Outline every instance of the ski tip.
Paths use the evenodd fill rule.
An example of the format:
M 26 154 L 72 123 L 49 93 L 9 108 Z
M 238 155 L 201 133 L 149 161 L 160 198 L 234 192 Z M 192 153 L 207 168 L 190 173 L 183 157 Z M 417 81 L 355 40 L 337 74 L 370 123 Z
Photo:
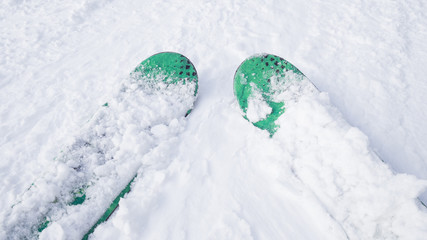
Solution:
M 283 99 L 280 99 L 280 94 L 286 91 L 286 87 L 289 83 L 301 81 L 302 79 L 306 78 L 302 72 L 292 64 L 283 58 L 276 55 L 264 53 L 260 53 L 251 56 L 243 61 L 235 72 L 234 79 L 234 93 L 237 98 L 240 107 L 243 112 L 243 117 L 259 128 L 268 131 L 272 137 L 279 127 L 276 121 L 285 111 L 285 103 Z
M 198 73 L 193 63 L 185 56 L 176 52 L 160 52 L 149 57 L 136 66 L 136 67 L 130 74 L 132 82 L 135 82 L 139 85 L 144 86 L 144 88 L 154 90 L 165 89 L 175 89 L 175 93 L 180 94 L 182 97 L 189 98 L 194 102 L 198 94 Z M 187 113 L 184 115 L 186 116 L 190 113 L 193 107 L 191 106 Z
M 185 56 L 179 53 L 173 52 L 160 52 L 149 57 L 140 63 L 134 70 L 130 75 L 135 75 L 139 78 L 146 78 L 158 81 L 162 81 L 168 84 L 176 84 L 180 83 L 185 85 L 187 82 L 196 83 L 195 95 L 197 94 L 198 84 L 198 74 L 196 69 L 193 63 Z

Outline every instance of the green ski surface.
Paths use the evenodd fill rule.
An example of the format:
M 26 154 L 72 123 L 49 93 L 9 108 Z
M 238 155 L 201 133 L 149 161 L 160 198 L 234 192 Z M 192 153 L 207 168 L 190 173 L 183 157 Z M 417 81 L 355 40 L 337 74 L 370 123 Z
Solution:
M 184 85 L 188 82 L 194 82 L 198 83 L 198 76 L 195 68 L 191 61 L 182 54 L 171 52 L 162 52 L 154 55 L 141 62 L 130 75 L 135 78 L 145 81 L 162 81 L 168 84 L 182 84 Z M 108 220 L 109 218 L 119 206 L 120 199 L 130 192 L 132 184 L 139 175 L 135 175 L 132 179 L 113 201 L 109 207 L 100 218 L 83 237 L 84 240 L 88 239 L 90 234 L 93 233 L 98 225 Z M 194 94 L 195 97 L 197 95 L 198 87 L 197 83 Z M 186 116 L 190 113 L 192 109 L 188 109 Z
M 243 117 L 259 128 L 268 131 L 272 137 L 279 127 L 276 121 L 285 111 L 286 107 L 286 103 L 279 96 L 285 91 L 284 86 L 288 85 L 293 82 L 299 82 L 307 79 L 302 72 L 289 62 L 278 56 L 270 54 L 258 54 L 250 57 L 242 62 L 235 73 L 234 80 L 234 93 L 237 98 L 240 107 L 243 112 Z M 263 103 L 268 110 L 264 117 L 254 119 L 249 116 L 248 109 L 251 101 Z

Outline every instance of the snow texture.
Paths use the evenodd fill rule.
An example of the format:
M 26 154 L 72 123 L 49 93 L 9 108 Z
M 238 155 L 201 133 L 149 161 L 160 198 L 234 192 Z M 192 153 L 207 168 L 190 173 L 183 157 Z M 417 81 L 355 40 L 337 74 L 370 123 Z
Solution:
M 254 83 L 250 83 L 252 91 L 252 93 L 248 99 L 248 106 L 247 110 L 246 115 L 249 121 L 253 122 L 253 123 L 266 119 L 268 114 L 269 115 L 272 111 L 272 109 L 265 100 L 264 98 L 263 100 L 262 94 L 259 89 L 258 89 Z
M 142 77 L 137 73 L 123 80 L 123 84 L 116 96 L 97 112 L 85 126 L 72 145 L 61 152 L 58 158 L 45 167 L 44 173 L 32 183 L 30 188 L 18 196 L 17 202 L 4 217 L 4 226 L 7 236 L 18 239 L 27 239 L 35 237 L 38 227 L 46 219 L 53 224 L 42 232 L 41 238 L 51 235 L 56 237 L 59 230 L 63 239 L 81 239 L 84 235 L 101 216 L 121 190 L 126 186 L 135 175 L 137 170 L 141 166 L 143 157 L 159 144 L 174 144 L 173 139 L 184 127 L 184 117 L 189 109 L 192 109 L 195 98 L 195 81 L 184 84 L 167 84 L 163 82 L 162 74 L 156 74 L 156 79 L 149 77 Z M 82 188 L 86 199 L 83 204 L 68 204 L 74 201 L 74 196 Z
M 395 1 L 340 1 L 336 0 L 282 1 L 213 0 L 209 1 L 165 1 L 109 0 L 41 1 L 2 0 L 0 4 L 0 67 L 0 239 L 17 239 L 20 233 L 12 233 L 23 213 L 28 221 L 41 210 L 39 202 L 46 201 L 72 178 L 69 169 L 55 159 L 81 137 L 93 116 L 107 110 L 100 106 L 118 97 L 124 78 L 142 60 L 157 52 L 173 51 L 182 53 L 194 63 L 199 75 L 199 94 L 194 111 L 185 119 L 168 120 L 152 126 L 148 135 L 143 120 L 166 111 L 168 104 L 155 101 L 117 101 L 113 111 L 126 113 L 104 124 L 117 123 L 115 127 L 88 127 L 93 132 L 109 131 L 121 137 L 113 138 L 107 148 L 130 161 L 126 164 L 107 163 L 95 171 L 98 176 L 105 178 L 105 192 L 94 190 L 96 194 L 111 194 L 129 179 L 118 177 L 137 171 L 139 176 L 113 216 L 95 230 L 92 239 L 408 239 L 424 239 L 427 234 L 427 211 L 418 199 L 427 202 L 426 186 L 427 172 L 427 94 L 427 67 L 427 5 L 421 0 Z M 233 75 L 240 63 L 253 53 L 270 53 L 283 57 L 301 70 L 321 92 L 305 95 L 289 107 L 279 120 L 280 128 L 273 138 L 244 119 L 233 95 Z M 71 239 L 85 233 L 72 223 L 87 224 L 86 212 L 68 210 L 68 217 L 56 220 L 40 235 L 40 239 Z M 39 179 L 49 179 L 38 183 L 40 197 L 33 201 L 25 200 L 27 189 Z M 26 202 L 21 212 L 10 207 L 21 201 Z

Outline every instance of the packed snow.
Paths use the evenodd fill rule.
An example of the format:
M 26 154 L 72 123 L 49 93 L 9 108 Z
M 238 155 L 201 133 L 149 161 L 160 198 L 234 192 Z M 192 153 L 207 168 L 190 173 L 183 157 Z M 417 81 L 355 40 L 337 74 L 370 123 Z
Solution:
M 73 180 L 59 160 L 62 151 L 90 132 L 112 131 L 111 149 L 130 161 L 123 165 L 114 164 L 102 166 L 97 173 L 105 179 L 107 192 L 119 190 L 129 179 L 114 178 L 122 172 L 138 173 L 130 191 L 107 222 L 97 227 L 90 239 L 413 239 L 425 239 L 427 232 L 427 198 L 427 122 L 427 88 L 425 63 L 427 59 L 427 7 L 422 0 L 394 1 L 340 1 L 336 0 L 284 1 L 208 0 L 204 1 L 78 0 L 68 2 L 3 0 L 0 4 L 0 188 L 0 239 L 19 239 L 25 222 L 44 210 L 52 191 L 60 191 Z M 249 56 L 263 52 L 278 55 L 291 62 L 311 80 L 319 90 L 300 96 L 278 120 L 280 127 L 273 137 L 244 119 L 233 94 L 233 75 L 240 63 Z M 173 104 L 130 94 L 126 101 L 121 101 L 120 90 L 131 70 L 145 58 L 162 51 L 181 52 L 195 64 L 199 77 L 199 94 L 194 109 L 187 118 L 176 118 L 150 125 L 150 134 L 146 134 L 144 119 L 156 116 Z M 83 236 L 92 214 L 101 214 L 97 208 L 79 210 L 63 209 L 67 214 L 65 218 L 57 218 L 39 235 L 40 239 L 74 239 Z M 104 102 L 109 102 L 117 118 L 106 123 L 117 123 L 118 127 L 104 128 L 102 124 L 92 124 L 98 115 L 105 111 Z M 28 188 L 38 180 L 39 191 L 27 199 Z M 20 211 L 11 208 L 25 202 Z M 254 108 L 267 110 L 255 103 Z

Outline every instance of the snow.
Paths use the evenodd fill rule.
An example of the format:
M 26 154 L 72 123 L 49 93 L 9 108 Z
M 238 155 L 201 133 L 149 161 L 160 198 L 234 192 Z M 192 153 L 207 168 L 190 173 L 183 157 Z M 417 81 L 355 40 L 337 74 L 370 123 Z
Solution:
M 158 81 L 149 76 L 141 78 L 140 76 L 125 78 L 117 94 L 95 114 L 77 137 L 72 145 L 62 150 L 58 158 L 45 167 L 43 176 L 35 179 L 30 188 L 19 195 L 17 201 L 4 217 L 4 226 L 7 235 L 19 239 L 31 237 L 46 216 L 48 221 L 56 223 L 42 232 L 40 238 L 55 236 L 58 229 L 62 229 L 64 239 L 78 239 L 82 237 L 80 230 L 86 229 L 83 235 L 90 229 L 91 225 L 99 219 L 117 195 L 131 181 L 140 165 L 140 159 L 159 144 L 176 135 L 183 130 L 184 118 L 187 111 L 194 106 L 196 82 L 188 82 L 184 84 L 167 84 L 162 81 L 162 74 L 158 74 Z M 66 205 L 74 200 L 73 193 L 84 188 L 86 199 L 83 204 Z
M 271 107 L 269 106 L 267 102 L 263 99 L 261 91 L 258 89 L 254 83 L 250 83 L 252 91 L 251 95 L 248 99 L 248 106 L 246 115 L 249 121 L 253 122 L 253 123 L 266 119 L 267 117 L 272 111 Z
M 34 180 L 42 178 L 66 183 L 70 173 L 55 159 L 80 136 L 88 122 L 102 107 L 103 103 L 116 99 L 123 80 L 139 62 L 157 52 L 173 51 L 182 53 L 194 63 L 199 75 L 199 95 L 192 113 L 185 119 L 175 119 L 152 126 L 149 139 L 142 131 L 145 115 L 134 111 L 155 102 L 132 105 L 130 101 L 116 109 L 129 112 L 118 119 L 119 128 L 128 129 L 123 138 L 114 138 L 112 143 L 124 157 L 128 154 L 135 156 L 129 165 L 105 165 L 96 172 L 105 177 L 107 186 L 121 188 L 109 172 L 139 171 L 132 190 L 121 202 L 118 210 L 106 223 L 99 226 L 91 237 L 95 239 L 239 239 L 424 239 L 427 233 L 427 211 L 417 198 L 427 202 L 426 184 L 427 174 L 427 116 L 426 93 L 427 28 L 426 5 L 420 0 L 398 1 L 268 1 L 217 0 L 207 1 L 156 1 L 78 0 L 69 2 L 4 0 L 0 4 L 0 178 L 0 239 L 17 238 L 11 235 L 9 223 L 20 216 L 10 214 L 12 205 L 17 204 Z M 233 95 L 232 77 L 239 64 L 250 55 L 263 52 L 279 55 L 297 66 L 322 92 L 304 97 L 288 108 L 280 121 L 280 128 L 272 139 L 266 131 L 259 130 L 243 118 Z M 85 217 L 82 210 L 63 221 L 54 222 L 40 235 L 41 239 L 64 239 L 85 234 L 70 227 L 69 223 Z M 48 201 L 61 187 L 40 181 L 40 201 Z M 36 210 L 27 212 L 28 216 L 42 210 L 37 202 L 29 202 Z

